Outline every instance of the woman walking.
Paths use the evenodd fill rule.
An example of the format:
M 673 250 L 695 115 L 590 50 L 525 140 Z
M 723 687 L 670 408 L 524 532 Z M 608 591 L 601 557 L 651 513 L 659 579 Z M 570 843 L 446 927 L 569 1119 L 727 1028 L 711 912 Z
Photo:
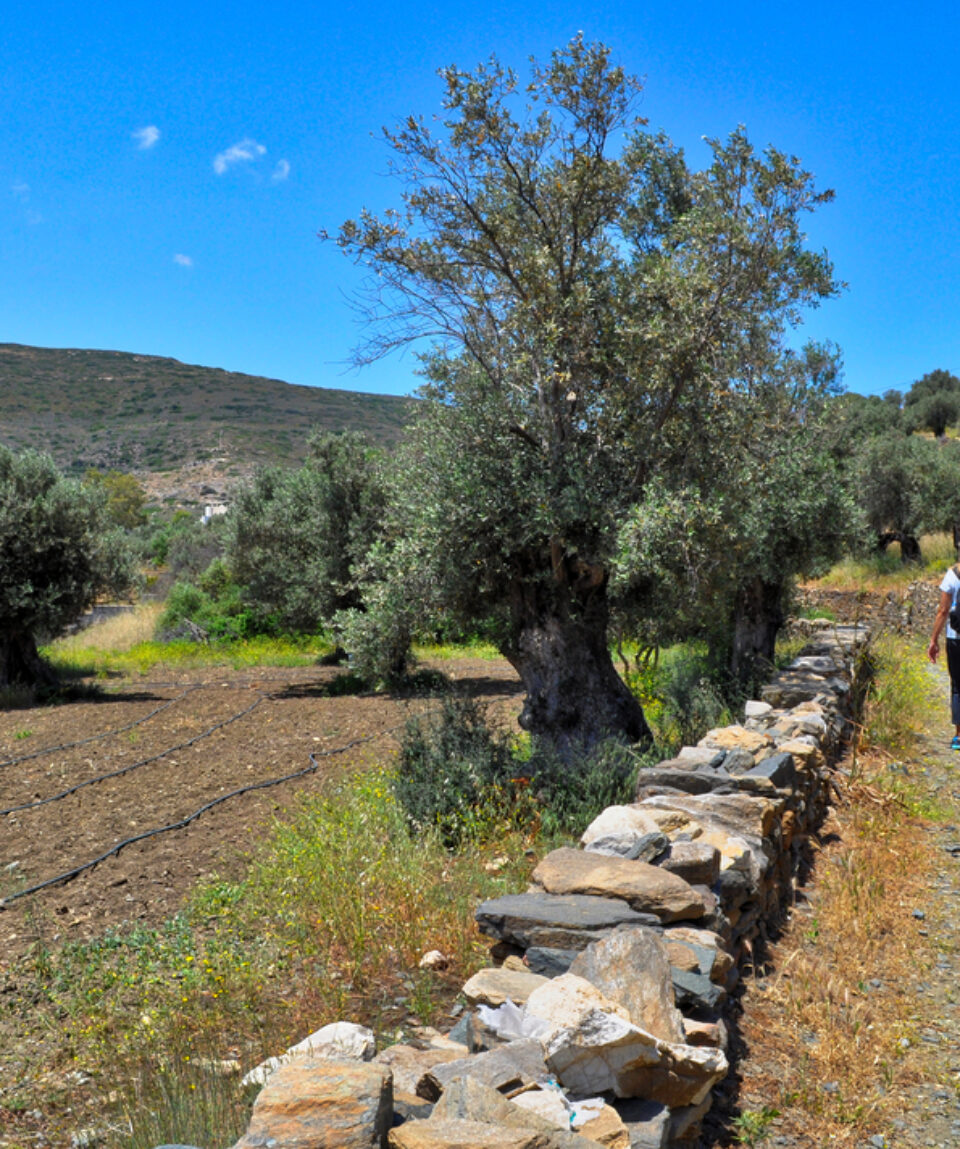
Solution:
M 941 596 L 928 653 L 929 661 L 936 663 L 939 653 L 939 636 L 946 626 L 946 642 L 947 664 L 951 685 L 951 718 L 956 730 L 950 747 L 960 752 L 960 620 L 957 609 L 957 601 L 960 594 L 960 575 L 957 564 L 948 570 L 940 585 Z

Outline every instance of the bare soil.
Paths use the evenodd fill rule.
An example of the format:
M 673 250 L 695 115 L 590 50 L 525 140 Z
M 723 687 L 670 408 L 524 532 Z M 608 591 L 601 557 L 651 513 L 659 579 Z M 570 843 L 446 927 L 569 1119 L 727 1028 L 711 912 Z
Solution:
M 332 668 L 268 668 L 240 671 L 217 667 L 202 672 L 165 672 L 155 680 L 119 679 L 88 700 L 0 713 L 0 896 L 8 899 L 0 910 L 0 974 L 40 936 L 47 945 L 97 936 L 122 921 L 156 925 L 174 914 L 197 881 L 210 875 L 240 876 L 246 855 L 270 823 L 301 796 L 314 793 L 341 772 L 388 761 L 396 751 L 399 732 L 408 717 L 437 706 L 436 698 L 365 694 L 331 698 L 328 687 L 339 672 Z M 442 663 L 443 672 L 512 721 L 518 714 L 522 691 L 513 669 L 503 661 L 461 660 Z M 184 827 L 129 840 L 176 823 L 237 790 L 307 770 L 317 768 L 290 781 L 229 796 Z M 102 861 L 71 878 L 20 899 L 19 892 L 69 873 L 108 853 Z

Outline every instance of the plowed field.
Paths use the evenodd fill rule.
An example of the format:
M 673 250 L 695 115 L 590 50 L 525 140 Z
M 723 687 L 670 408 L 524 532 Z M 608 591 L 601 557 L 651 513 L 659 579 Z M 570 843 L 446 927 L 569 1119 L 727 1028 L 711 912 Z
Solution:
M 211 873 L 237 877 L 247 853 L 269 825 L 299 795 L 314 792 L 337 773 L 391 760 L 405 719 L 437 705 L 436 699 L 366 695 L 331 697 L 327 690 L 337 670 L 317 667 L 234 671 L 220 667 L 144 680 L 117 680 L 93 700 L 0 713 L 0 897 L 8 898 L 0 913 L 0 966 L 25 950 L 42 929 L 45 943 L 91 937 L 123 921 L 156 924 L 174 913 L 195 881 Z M 443 672 L 510 719 L 519 712 L 520 682 L 505 661 L 463 660 L 441 664 Z M 26 898 L 16 894 L 78 870 L 76 876 L 49 885 Z

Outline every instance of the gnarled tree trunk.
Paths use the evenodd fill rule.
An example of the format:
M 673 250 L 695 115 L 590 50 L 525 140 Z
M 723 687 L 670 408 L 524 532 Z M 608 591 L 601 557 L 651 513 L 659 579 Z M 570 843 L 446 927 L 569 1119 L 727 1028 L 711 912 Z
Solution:
M 734 606 L 733 629 L 733 646 L 730 666 L 733 677 L 745 684 L 766 674 L 774 664 L 776 638 L 784 620 L 783 607 L 783 585 L 779 582 L 768 582 L 756 577 L 738 588 Z
M 527 693 L 519 724 L 533 735 L 550 743 L 566 761 L 572 761 L 579 753 L 612 736 L 647 745 L 654 740 L 639 703 L 617 673 L 608 646 L 607 576 L 605 570 L 568 558 L 554 563 L 554 578 L 549 584 L 535 580 L 515 582 L 511 596 L 511 636 L 501 649 L 520 676 Z
M 35 640 L 31 634 L 20 631 L 0 631 L 0 688 L 18 684 L 28 686 L 53 686 L 57 684 L 56 672 L 39 656 Z

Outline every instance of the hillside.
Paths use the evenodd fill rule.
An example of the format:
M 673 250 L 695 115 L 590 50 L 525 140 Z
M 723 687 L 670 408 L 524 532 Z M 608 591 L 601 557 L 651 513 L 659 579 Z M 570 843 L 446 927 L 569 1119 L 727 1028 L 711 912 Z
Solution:
M 303 459 L 307 435 L 314 428 L 363 430 L 374 442 L 389 446 L 398 440 L 410 411 L 409 399 L 303 386 L 211 368 L 186 365 L 174 359 L 110 351 L 50 349 L 0 343 L 0 442 L 16 450 L 30 447 L 49 451 L 62 468 L 77 471 L 91 467 L 146 471 L 164 471 L 210 460 L 224 474 L 247 472 L 258 463 L 295 463 Z

